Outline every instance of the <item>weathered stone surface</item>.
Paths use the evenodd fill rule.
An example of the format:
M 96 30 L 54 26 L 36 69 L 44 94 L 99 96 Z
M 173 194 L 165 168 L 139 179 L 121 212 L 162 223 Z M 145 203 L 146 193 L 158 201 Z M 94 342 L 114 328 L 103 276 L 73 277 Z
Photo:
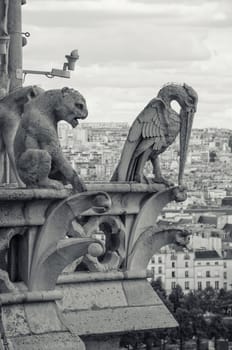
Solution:
M 188 238 L 191 232 L 186 230 L 181 227 L 176 226 L 175 228 L 171 228 L 167 226 L 151 225 L 142 232 L 139 238 L 136 242 L 131 253 L 128 256 L 128 267 L 133 271 L 141 270 L 144 271 L 147 267 L 152 256 L 160 250 L 164 246 L 171 244 L 179 244 L 180 246 L 187 247 L 189 240 Z
M 59 307 L 62 311 L 62 315 L 68 328 L 73 332 L 79 335 L 100 335 L 139 330 L 176 327 L 177 324 L 173 317 L 150 286 L 146 279 L 133 279 L 129 280 L 105 281 L 88 282 L 79 284 L 59 285 L 58 289 L 64 293 L 64 299 L 57 302 Z
M 125 294 L 127 300 L 128 306 L 136 306 L 155 305 L 163 305 L 160 299 L 156 293 L 146 284 L 145 284 L 143 280 L 134 280 L 130 281 L 123 281 L 122 284 Z
M 85 99 L 77 90 L 66 88 L 46 91 L 25 105 L 24 110 L 14 141 L 14 147 L 16 164 L 19 175 L 27 187 L 37 187 L 63 189 L 65 183 L 71 183 L 75 192 L 81 192 L 87 190 L 84 184 L 63 154 L 59 141 L 57 133 L 57 124 L 60 120 L 64 120 L 74 128 L 78 125 L 78 119 L 82 119 L 86 118 L 88 114 Z
M 23 304 L 19 304 L 17 305 L 3 306 L 2 309 L 2 319 L 5 331 L 6 336 L 13 337 L 24 335 L 29 335 L 31 332 L 28 325 Z
M 152 193 L 160 191 L 165 190 L 165 185 L 161 184 L 153 184 L 135 183 L 131 183 L 130 186 L 130 191 L 133 192 L 152 192 Z
M 53 333 L 41 335 L 22 336 L 9 339 L 12 345 L 14 350 L 86 350 L 85 345 L 79 337 L 68 332 L 60 332 L 58 333 Z
M 174 188 L 170 188 L 168 189 L 154 194 L 144 202 L 144 204 L 141 209 L 134 221 L 133 227 L 130 233 L 130 238 L 128 250 L 128 255 L 131 253 L 138 239 L 144 234 L 146 234 L 147 229 L 155 225 L 157 218 L 164 206 L 173 200 L 173 192 Z M 128 270 L 133 269 L 132 263 L 131 261 L 131 257 L 128 256 Z M 146 249 L 146 246 L 143 248 Z
M 25 189 L 13 188 L 0 188 L 0 200 L 3 201 L 14 201 L 12 200 L 19 201 L 23 200 L 25 201 L 39 199 L 63 199 L 67 197 L 71 194 L 71 190 L 66 189 L 58 190 L 60 191 L 53 189 L 29 189 L 23 188 Z
M 45 302 L 43 303 L 38 303 L 28 304 L 30 305 L 25 304 L 25 313 L 27 320 L 29 326 L 32 333 L 36 334 L 40 334 L 53 332 L 58 331 L 65 330 L 65 328 L 58 317 L 57 311 L 55 303 L 51 302 Z
M 111 183 L 108 201 L 112 200 L 112 210 L 103 212 L 102 200 L 99 207 L 95 197 L 97 192 L 88 192 L 72 196 L 66 199 L 68 192 L 63 192 L 64 200 L 56 196 L 57 190 L 36 190 L 36 198 L 32 200 L 30 190 L 25 190 L 13 199 L 8 198 L 2 202 L 8 206 L 5 212 L 5 219 L 10 218 L 8 225 L 12 225 L 13 215 L 12 207 L 19 210 L 18 219 L 23 227 L 27 222 L 27 230 L 19 229 L 16 244 L 13 248 L 18 250 L 17 255 L 23 265 L 19 270 L 16 262 L 16 273 L 37 278 L 40 266 L 45 266 L 41 275 L 42 284 L 34 284 L 34 292 L 14 293 L 11 298 L 6 298 L 7 306 L 3 305 L 3 325 L 6 330 L 7 339 L 14 342 L 14 348 L 21 350 L 66 349 L 78 349 L 70 333 L 85 337 L 87 349 L 118 349 L 118 340 L 116 334 L 153 329 L 177 327 L 177 323 L 147 282 L 145 268 L 140 268 L 141 263 L 139 259 L 139 268 L 134 268 L 134 264 L 131 258 L 136 243 L 144 234 L 143 228 L 147 225 L 151 226 L 164 205 L 173 198 L 171 188 L 162 192 L 153 191 L 152 185 L 148 191 L 149 185 L 134 186 L 135 192 L 128 192 L 128 186 L 121 193 L 119 187 L 115 192 Z M 61 276 L 55 290 L 59 294 L 51 296 L 46 295 L 47 285 L 43 283 L 52 277 L 57 260 L 50 261 L 46 267 L 44 263 L 54 250 L 63 258 L 68 256 L 59 249 L 63 243 L 72 244 L 74 238 L 65 239 L 66 234 L 70 232 L 70 224 L 73 220 L 77 220 L 75 241 L 80 236 L 79 230 L 87 236 L 92 234 L 91 227 L 92 222 L 87 216 L 92 216 L 101 223 L 96 227 L 105 233 L 107 240 L 107 249 L 112 252 L 114 248 L 118 251 L 121 247 L 115 239 L 111 242 L 109 238 L 113 236 L 120 240 L 125 252 L 121 257 L 120 267 L 123 263 L 123 270 L 97 273 L 79 272 Z M 150 252 L 149 241 L 141 248 Z M 86 195 L 91 197 L 87 206 L 83 199 Z M 37 204 L 40 223 L 35 224 L 37 209 Z M 102 263 L 107 256 L 107 252 L 98 260 Z M 30 285 L 25 278 L 25 289 Z M 116 216 L 119 224 L 113 224 Z M 53 193 L 50 198 L 45 197 L 51 192 Z M 76 196 L 80 196 L 81 200 L 76 201 Z M 121 215 L 114 216 L 113 212 L 117 212 Z M 32 257 L 34 261 L 34 265 L 30 263 Z M 64 205 L 65 210 L 59 210 Z M 51 287 L 55 288 L 55 281 Z
M 77 285 L 59 286 L 59 290 L 63 291 L 64 295 L 63 299 L 58 302 L 62 310 L 82 310 L 103 308 L 120 307 L 127 306 L 127 302 L 124 293 L 121 283 L 112 281 L 113 282 L 105 282 L 85 283 Z
M 83 336 L 86 344 L 86 349 L 92 350 L 97 349 L 101 350 L 118 349 L 119 339 L 116 334 L 134 331 L 141 331 L 149 329 L 170 328 L 178 326 L 176 321 L 152 289 L 146 279 L 124 276 L 120 273 L 109 273 L 110 277 L 119 278 L 113 281 L 101 281 L 97 280 L 72 283 L 59 284 L 55 292 L 41 292 L 25 293 L 14 298 L 2 300 L 8 304 L 3 306 L 2 320 L 7 339 L 12 343 L 13 349 L 24 350 L 77 349 L 84 350 L 83 344 L 72 335 Z M 97 274 L 98 277 L 105 274 Z M 63 299 L 59 298 L 63 293 Z
M 144 176 L 143 172 L 145 164 L 149 160 L 151 161 L 156 182 L 163 184 L 169 187 L 172 184 L 162 176 L 161 169 L 159 163 L 159 155 L 167 149 L 167 147 L 173 143 L 180 132 L 180 158 L 178 184 L 182 186 L 184 168 L 186 160 L 194 113 L 195 113 L 198 101 L 198 96 L 195 90 L 186 84 L 180 85 L 171 83 L 162 87 L 157 96 L 150 101 L 136 118 L 133 123 L 130 129 L 121 154 L 120 160 L 110 181 L 136 181 L 142 183 L 146 183 L 147 181 Z M 181 108 L 179 114 L 173 109 L 169 103 L 174 100 L 178 101 Z M 188 102 L 191 98 L 191 104 Z
M 91 208 L 98 213 L 103 213 L 107 212 L 111 204 L 110 196 L 104 192 L 97 191 L 95 192 L 86 192 L 78 193 L 61 202 L 51 210 L 44 224 L 38 234 L 36 242 L 34 246 L 34 251 L 33 258 L 31 263 L 30 276 L 28 284 L 30 290 L 47 290 L 55 288 L 56 281 L 61 270 L 66 267 L 64 259 L 61 265 L 62 269 L 58 271 L 56 269 L 57 258 L 61 251 L 59 253 L 59 246 L 68 233 L 72 221 L 83 214 L 87 210 Z M 79 238 L 81 241 L 86 240 L 90 243 L 97 241 L 91 238 L 82 237 L 84 238 Z M 70 240 L 61 245 L 64 247 L 67 242 L 69 246 Z M 73 260 L 80 257 L 77 252 L 77 256 L 73 257 Z M 68 258 L 67 260 L 67 264 L 73 263 Z M 51 274 L 53 277 L 53 282 L 51 283 Z M 83 255 L 87 253 L 87 251 L 83 251 Z M 52 256 L 54 257 L 54 261 L 52 261 Z M 76 239 L 74 239 L 75 243 L 76 245 Z
M 0 201 L 0 227 L 13 227 L 18 225 L 22 226 L 25 222 L 23 212 L 23 208 L 16 203 L 14 202 L 6 202 Z
M 69 329 L 73 332 L 79 335 L 96 334 L 102 334 L 133 331 L 138 330 L 165 328 L 177 327 L 177 323 L 166 308 L 162 305 L 155 306 L 130 307 L 116 308 L 111 308 L 96 310 L 72 311 L 63 313 L 64 318 Z
M 19 185 L 22 186 L 24 185 L 20 179 L 16 168 L 13 147 L 12 147 L 17 130 L 19 124 L 21 119 L 21 115 L 23 111 L 23 107 L 26 103 L 40 94 L 44 92 L 44 90 L 36 86 L 30 86 L 26 87 L 22 87 L 12 92 L 8 95 L 1 99 L 0 108 L 0 123 L 1 127 L 0 134 L 2 146 L 1 145 L 0 156 L 2 160 L 5 149 L 8 155 L 10 163 L 16 179 Z M 1 163 L 0 176 L 0 182 L 2 181 L 3 171 Z

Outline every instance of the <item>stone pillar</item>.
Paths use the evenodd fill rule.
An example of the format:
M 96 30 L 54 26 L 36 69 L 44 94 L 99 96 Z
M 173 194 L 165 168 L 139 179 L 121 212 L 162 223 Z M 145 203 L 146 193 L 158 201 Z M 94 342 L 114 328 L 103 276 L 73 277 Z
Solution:
M 10 83 L 10 92 L 22 86 L 22 33 L 21 35 L 22 29 L 22 25 L 21 10 L 22 0 L 10 0 L 9 4 L 8 19 L 8 32 L 10 36 L 9 55 L 8 71 L 9 75 Z
M 9 79 L 8 70 L 9 48 L 9 42 L 10 38 L 8 34 L 8 22 L 9 4 L 9 0 L 0 0 L 0 100 L 9 92 Z M 6 171 L 7 165 L 7 159 L 2 141 L 0 137 L 0 182 L 7 182 L 7 175 Z
M 22 0 L 10 0 L 9 4 L 8 23 L 8 31 L 10 36 L 9 53 L 8 71 L 9 77 L 9 92 L 11 92 L 18 88 L 22 86 L 22 26 L 22 17 L 21 12 Z M 12 183 L 16 183 L 15 175 L 10 168 L 8 157 L 7 156 L 6 172 L 7 178 L 7 182 Z
M 0 0 L 0 99 L 6 94 L 22 86 L 22 28 L 21 7 L 24 1 L 20 0 Z M 9 162 L 8 158 L 3 149 L 2 139 L 0 141 L 0 183 L 15 183 L 16 181 L 14 176 L 10 170 Z
M 8 68 L 8 59 L 9 43 L 8 26 L 7 28 L 8 18 L 8 1 L 2 0 L 0 0 L 0 99 L 7 93 L 9 89 Z

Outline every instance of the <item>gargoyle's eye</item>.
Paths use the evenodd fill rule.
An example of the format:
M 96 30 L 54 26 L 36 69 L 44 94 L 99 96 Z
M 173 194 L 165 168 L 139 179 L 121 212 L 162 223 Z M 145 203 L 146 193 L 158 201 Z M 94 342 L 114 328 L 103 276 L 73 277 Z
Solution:
M 188 100 L 190 104 L 194 105 L 195 101 L 194 98 L 190 97 L 189 98 Z
M 75 105 L 78 109 L 83 110 L 84 107 L 83 104 L 79 103 L 75 103 Z

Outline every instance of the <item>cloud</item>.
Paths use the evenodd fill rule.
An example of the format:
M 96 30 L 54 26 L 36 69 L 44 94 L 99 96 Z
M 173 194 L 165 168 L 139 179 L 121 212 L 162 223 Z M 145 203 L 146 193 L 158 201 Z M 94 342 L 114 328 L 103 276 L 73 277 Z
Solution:
M 133 28 L 130 24 L 123 24 L 119 27 L 112 26 L 99 28 L 87 28 L 78 30 L 71 28 L 56 28 L 52 30 L 48 28 L 39 29 L 34 27 L 26 29 L 32 33 L 28 45 L 24 48 L 25 55 L 29 55 L 31 59 L 39 60 L 58 59 L 70 51 L 74 48 L 78 48 L 80 55 L 80 61 L 85 64 L 102 63 L 106 64 L 116 62 L 133 62 L 166 61 L 181 61 L 208 60 L 211 54 L 205 42 L 204 36 L 200 33 L 184 32 L 176 28 L 168 28 L 158 35 L 154 32 L 154 28 L 151 24 L 144 23 L 141 31 L 140 27 Z M 53 50 L 50 49 L 53 42 Z M 162 34 L 162 40 L 159 39 Z M 174 41 L 173 36 L 176 38 Z
M 65 55 L 75 48 L 79 50 L 80 58 L 70 80 L 58 79 L 50 79 L 40 76 L 27 76 L 25 84 L 41 84 L 45 89 L 58 88 L 68 85 L 78 89 L 86 97 L 89 110 L 89 121 L 132 121 L 150 99 L 156 96 L 159 89 L 165 83 L 171 81 L 192 85 L 199 93 L 199 104 L 193 127 L 223 126 L 232 128 L 231 118 L 232 65 L 231 28 L 232 2 L 224 0 L 205 1 L 197 0 L 193 2 L 185 0 L 155 0 L 125 0 L 59 1 L 41 0 L 36 0 L 23 7 L 23 30 L 32 32 L 28 44 L 24 49 L 24 68 L 47 70 L 51 68 L 62 68 Z
M 113 0 L 83 1 L 60 1 L 54 0 L 46 1 L 46 6 L 44 6 L 44 1 L 36 1 L 25 7 L 24 12 L 30 14 L 30 23 L 39 21 L 46 26 L 53 26 L 56 21 L 57 26 L 66 26 L 75 27 L 76 25 L 86 27 L 90 26 L 94 23 L 100 25 L 105 22 L 114 21 L 127 21 L 131 19 L 136 19 L 136 21 L 146 20 L 155 21 L 157 25 L 161 26 L 172 25 L 180 26 L 182 24 L 189 26 L 199 25 L 204 26 L 212 25 L 217 26 L 231 26 L 231 3 L 226 0 L 218 1 L 202 1 L 190 2 L 182 1 L 178 2 L 173 0 L 171 3 L 163 2 L 147 2 L 119 0 L 117 2 Z M 46 12 L 46 16 L 42 15 Z

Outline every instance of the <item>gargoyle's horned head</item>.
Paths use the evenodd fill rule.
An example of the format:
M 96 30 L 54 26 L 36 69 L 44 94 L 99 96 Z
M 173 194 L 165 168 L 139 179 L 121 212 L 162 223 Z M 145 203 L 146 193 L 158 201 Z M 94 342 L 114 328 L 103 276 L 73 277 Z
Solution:
M 76 90 L 66 87 L 65 87 L 61 89 L 61 97 L 59 101 L 59 104 L 56 109 L 56 115 L 58 118 L 58 120 L 63 120 L 67 122 L 74 128 L 79 124 L 79 119 L 84 119 L 88 116 L 88 112 L 86 102 L 83 96 Z

